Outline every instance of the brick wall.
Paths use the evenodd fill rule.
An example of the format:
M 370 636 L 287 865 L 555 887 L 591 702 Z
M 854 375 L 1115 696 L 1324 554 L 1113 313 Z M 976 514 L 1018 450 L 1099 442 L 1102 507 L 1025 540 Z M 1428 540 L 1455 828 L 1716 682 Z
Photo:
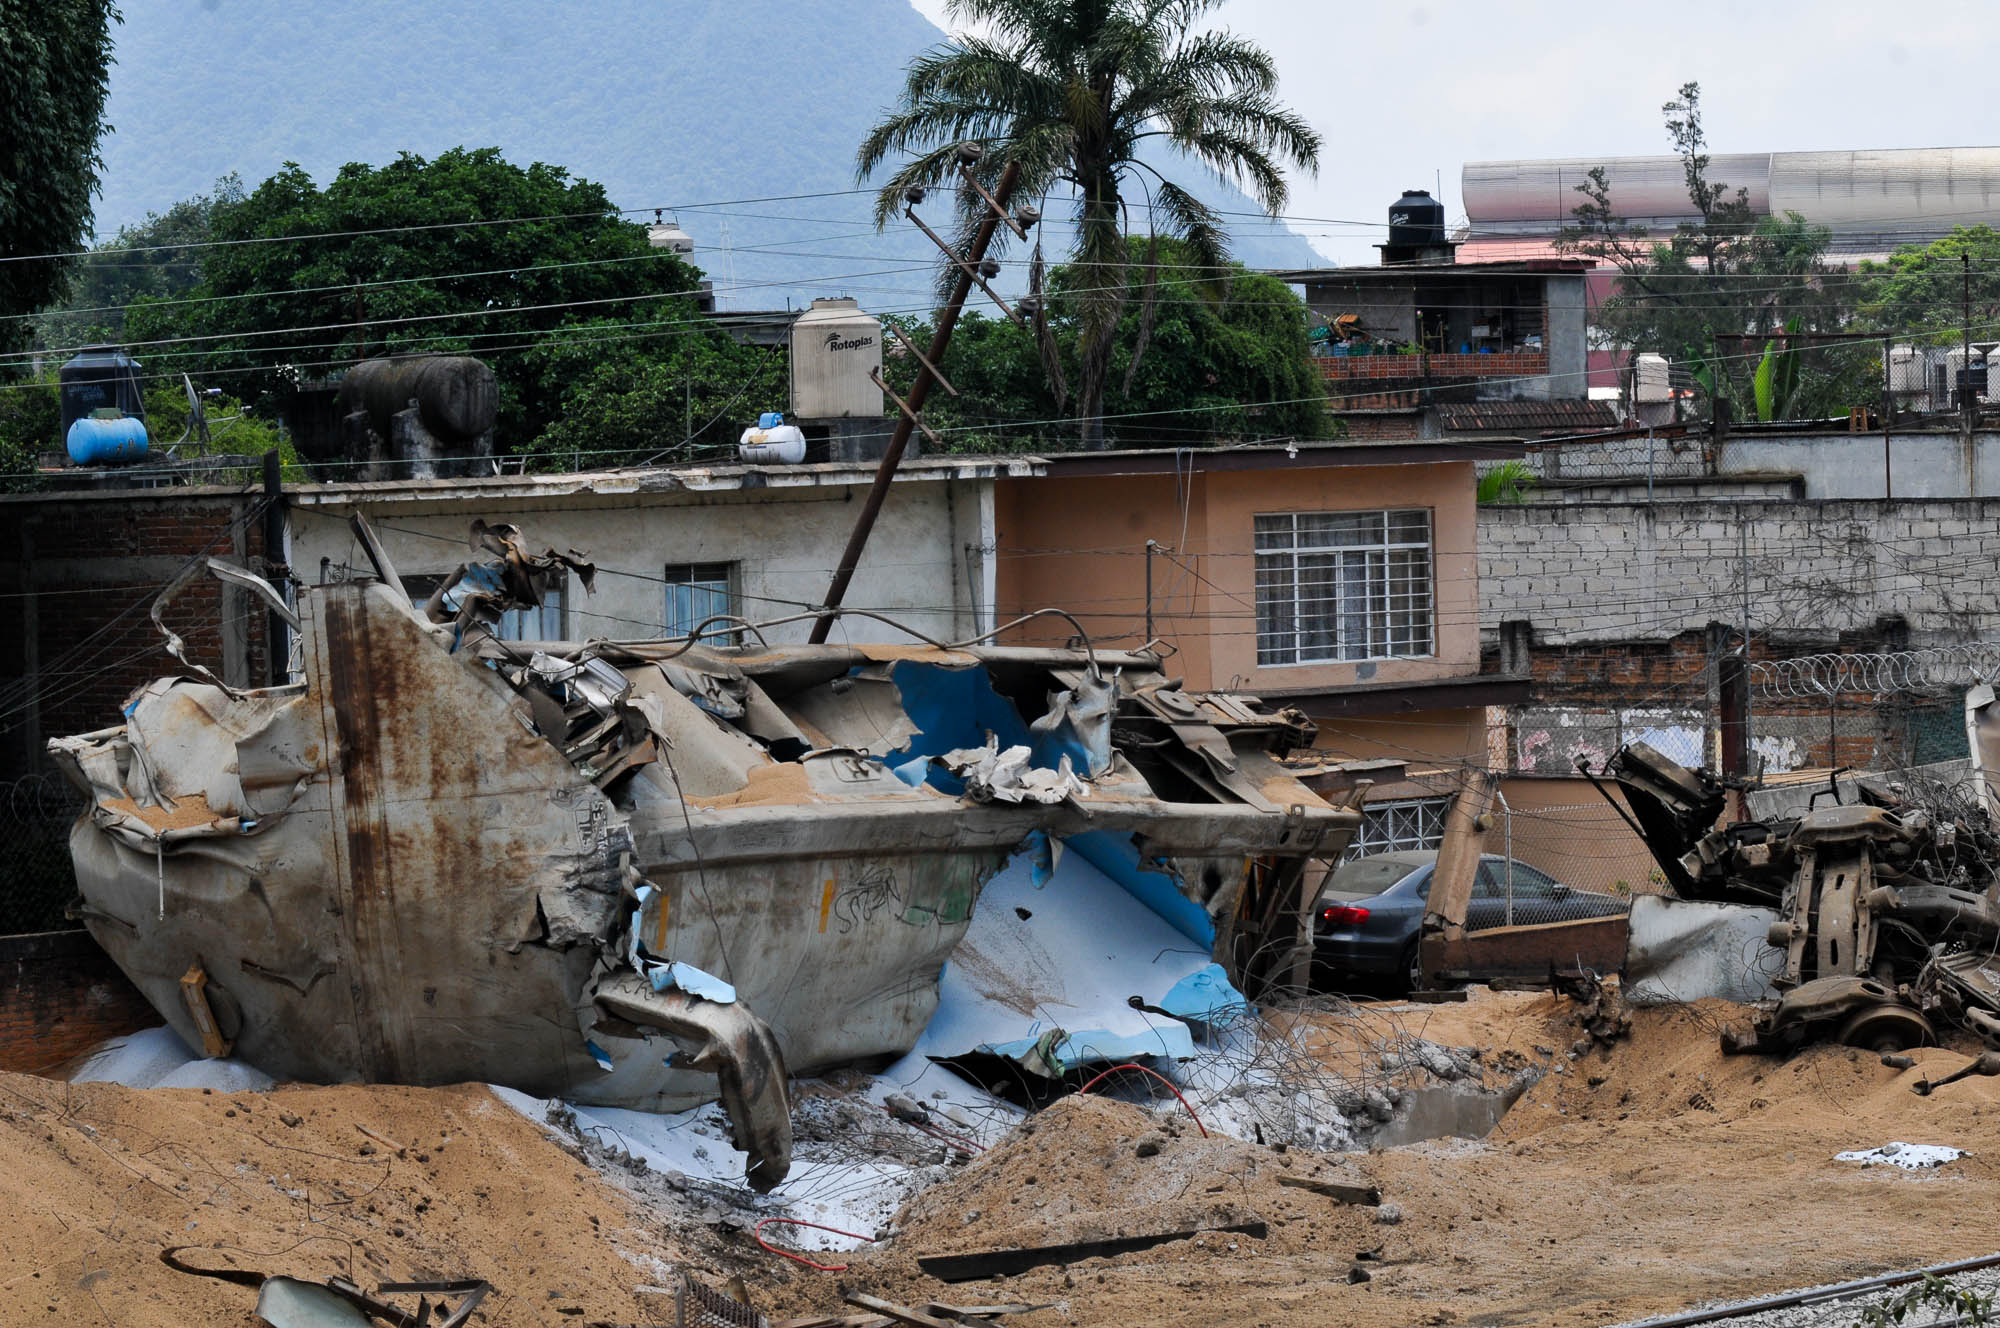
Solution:
M 0 615 L 0 783 L 48 770 L 42 746 L 48 737 L 102 728 L 118 722 L 120 706 L 133 690 L 174 667 L 148 614 L 158 590 L 191 561 L 207 555 L 261 571 L 263 548 L 254 495 L 164 489 L 102 494 L 38 494 L 0 498 L 0 587 L 10 611 Z M 204 576 L 187 587 L 167 612 L 166 621 L 186 642 L 190 656 L 234 683 L 256 685 L 266 681 L 265 614 L 248 594 Z
M 1533 701 L 1508 710 L 1506 740 L 1509 769 L 1545 775 L 1572 773 L 1576 756 L 1586 756 L 1594 769 L 1626 742 L 1643 740 L 1688 765 L 1718 764 L 1718 682 L 1711 634 L 1685 632 L 1664 640 L 1530 646 L 1525 664 L 1533 682 Z M 1958 698 L 1844 694 L 1834 698 L 1774 698 L 1758 694 L 1752 699 L 1751 758 L 1770 772 L 1842 766 L 1864 769 L 1897 768 L 1964 754 Z M 1903 646 L 1899 627 L 1886 627 L 1831 636 L 1812 645 L 1830 651 L 1887 651 Z M 1800 646 L 1752 639 L 1752 660 L 1759 662 L 1801 654 Z M 1482 667 L 1520 669 L 1521 661 L 1490 648 Z
M 1325 356 L 1314 359 L 1323 377 L 1332 382 L 1362 379 L 1403 379 L 1429 377 L 1539 376 L 1548 374 L 1548 356 L 1542 352 L 1511 352 L 1487 354 L 1456 353 Z
M 164 1022 L 87 933 L 76 931 L 0 938 L 0 1072 L 53 1073 L 106 1039 L 135 1032 Z

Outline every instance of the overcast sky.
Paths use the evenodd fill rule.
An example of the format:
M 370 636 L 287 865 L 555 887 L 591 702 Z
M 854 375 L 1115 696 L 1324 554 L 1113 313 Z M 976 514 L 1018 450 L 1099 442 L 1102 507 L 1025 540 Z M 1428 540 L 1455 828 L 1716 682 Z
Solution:
M 1710 150 L 1726 152 L 1980 145 L 1994 143 L 1992 73 L 2000 47 L 2000 8 L 1937 2 L 1906 8 L 1884 3 L 1684 3 L 1644 6 L 1597 3 L 1363 4 L 1347 0 L 1229 0 L 1217 22 L 1262 44 L 1278 60 L 1281 96 L 1322 132 L 1324 144 L 1318 178 L 1293 180 L 1292 226 L 1337 262 L 1370 262 L 1382 237 L 1373 225 L 1405 187 L 1433 188 L 1441 171 L 1446 208 L 1455 224 L 1463 215 L 1457 179 L 1463 162 L 1479 160 L 1662 153 L 1669 151 L 1659 108 L 1686 80 L 1700 81 Z M 919 12 L 948 28 L 945 0 L 912 0 Z

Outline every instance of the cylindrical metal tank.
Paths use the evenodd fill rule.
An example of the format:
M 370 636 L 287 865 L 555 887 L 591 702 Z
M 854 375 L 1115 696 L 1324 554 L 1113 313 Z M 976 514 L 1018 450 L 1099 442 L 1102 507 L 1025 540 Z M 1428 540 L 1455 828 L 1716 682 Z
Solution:
M 797 464 L 805 459 L 808 443 L 799 427 L 785 423 L 781 412 L 769 412 L 760 416 L 758 424 L 743 431 L 739 441 L 739 456 L 744 462 L 756 464 Z
M 497 384 L 492 370 L 477 358 L 434 355 L 412 355 L 365 360 L 346 373 L 339 395 L 339 410 L 344 414 L 365 410 L 378 433 L 388 437 L 390 417 L 407 408 L 413 400 L 418 404 L 421 422 L 432 435 L 447 442 L 471 439 L 493 428 L 498 402 Z
M 1389 208 L 1388 245 L 1394 247 L 1435 247 L 1447 243 L 1444 207 L 1427 190 L 1409 190 Z
M 87 416 L 70 423 L 65 440 L 68 454 L 75 464 L 84 466 L 122 464 L 144 459 L 148 450 L 148 436 L 143 420 L 134 417 L 98 418 Z
M 882 361 L 882 335 L 879 320 L 861 310 L 854 298 L 815 299 L 809 309 L 795 320 L 789 341 L 793 418 L 815 420 L 849 417 L 879 417 L 883 412 L 883 394 L 870 375 L 879 373 Z
M 1575 207 L 1586 200 L 1576 190 L 1595 166 L 1605 169 L 1613 211 L 1630 220 L 1656 224 L 1689 219 L 1697 215 L 1687 193 L 1683 163 L 1675 156 L 1620 157 L 1468 162 L 1462 169 L 1461 190 L 1464 207 L 1475 233 L 1508 229 L 1508 223 L 1569 223 Z M 1770 211 L 1773 191 L 1771 153 L 1712 155 L 1709 166 L 1708 181 L 1725 185 L 1732 200 L 1738 188 L 1745 190 L 1751 210 L 1760 215 Z

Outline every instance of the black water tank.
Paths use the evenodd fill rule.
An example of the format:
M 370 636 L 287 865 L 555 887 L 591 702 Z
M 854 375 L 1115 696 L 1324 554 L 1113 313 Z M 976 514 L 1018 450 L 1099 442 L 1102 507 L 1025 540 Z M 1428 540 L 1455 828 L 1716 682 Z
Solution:
M 1389 210 L 1389 223 L 1388 245 L 1394 247 L 1422 248 L 1441 246 L 1447 242 L 1444 207 L 1425 190 L 1412 190 L 1405 193 Z
M 125 415 L 144 418 L 144 407 L 138 374 L 140 365 L 116 346 L 100 346 L 87 348 L 60 367 L 58 375 L 62 435 L 66 437 L 69 425 L 99 409 L 117 409 Z

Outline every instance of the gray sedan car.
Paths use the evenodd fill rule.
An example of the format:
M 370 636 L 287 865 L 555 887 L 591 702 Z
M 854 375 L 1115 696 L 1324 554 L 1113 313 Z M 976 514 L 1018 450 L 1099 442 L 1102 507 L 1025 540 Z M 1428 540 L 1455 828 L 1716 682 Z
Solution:
M 1325 990 L 1344 990 L 1364 986 L 1388 986 L 1400 992 L 1421 985 L 1417 952 L 1418 934 L 1437 857 L 1436 850 L 1398 850 L 1350 860 L 1331 872 L 1319 898 L 1315 932 L 1314 987 Z M 1629 903 L 1619 897 L 1571 888 L 1524 862 L 1483 854 L 1468 908 L 1466 930 L 1607 916 L 1626 912 Z

